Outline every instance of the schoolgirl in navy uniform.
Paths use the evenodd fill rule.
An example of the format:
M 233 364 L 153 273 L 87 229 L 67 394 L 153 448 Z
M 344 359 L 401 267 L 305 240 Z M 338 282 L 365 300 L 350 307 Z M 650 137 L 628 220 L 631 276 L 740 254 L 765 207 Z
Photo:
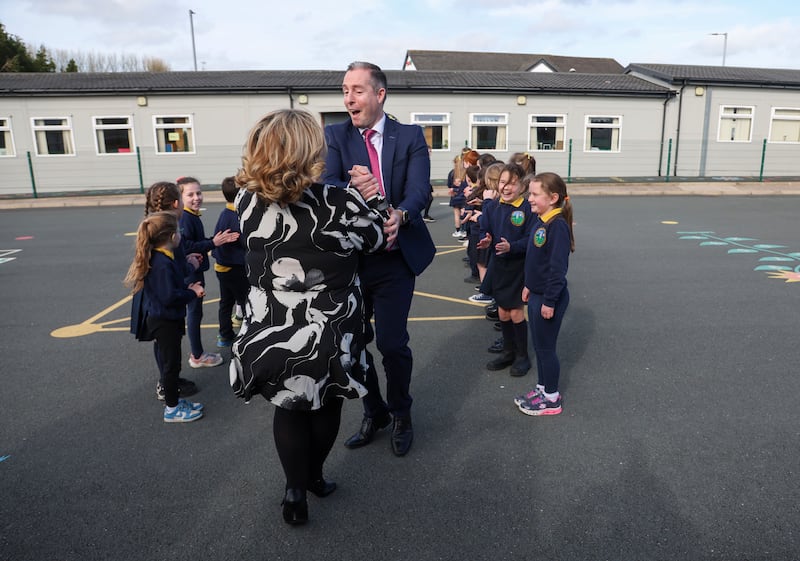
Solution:
M 181 237 L 178 228 L 178 220 L 174 213 L 167 211 L 155 213 L 145 217 L 138 228 L 135 255 L 124 282 L 135 292 L 141 290 L 146 314 L 143 337 L 155 339 L 160 356 L 156 358 L 164 379 L 165 407 L 162 420 L 169 423 L 194 421 L 203 416 L 201 404 L 179 398 L 179 376 L 181 368 L 181 339 L 185 330 L 186 305 L 191 301 L 202 298 L 205 293 L 201 283 L 186 284 L 184 280 L 185 264 L 176 261 L 173 250 L 180 245 Z
M 567 193 L 566 185 L 561 177 L 553 173 L 543 173 L 525 178 L 529 188 L 529 201 L 532 211 L 539 215 L 531 231 L 525 261 L 525 286 L 522 297 L 527 302 L 533 345 L 536 355 L 538 378 L 537 386 L 528 394 L 515 398 L 515 402 L 522 413 L 535 416 L 560 414 L 562 410 L 562 400 L 558 388 L 560 373 L 560 364 L 556 351 L 557 340 L 564 315 L 569 303 L 569 296 L 566 277 L 570 253 L 575 249 L 573 229 L 573 209 Z
M 494 251 L 487 274 L 482 285 L 482 290 L 491 295 L 497 303 L 503 339 L 503 348 L 499 356 L 485 365 L 488 370 L 501 370 L 510 366 L 511 376 L 524 376 L 531 367 L 528 352 L 527 326 L 522 298 L 525 251 L 534 216 L 530 207 L 525 201 L 523 181 L 524 169 L 516 163 L 504 164 L 498 186 L 499 198 L 495 204 L 485 205 L 481 222 L 481 239 L 477 245 L 478 249 L 492 247 Z
M 183 206 L 180 188 L 173 182 L 160 181 L 151 185 L 145 192 L 145 217 L 157 212 L 166 211 L 173 213 L 179 221 L 183 211 Z M 184 263 L 184 273 L 186 284 L 189 283 L 190 275 L 199 267 L 203 260 L 203 256 L 197 253 L 186 255 L 183 250 L 182 243 L 173 249 L 175 261 L 179 264 Z M 160 375 L 156 390 L 157 399 L 164 401 L 165 397 L 163 370 L 157 341 L 155 341 L 153 348 Z M 179 377 L 179 394 L 185 398 L 198 392 L 198 388 L 193 381 Z M 143 317 L 143 296 L 141 292 L 137 292 L 134 296 L 133 306 Z M 135 334 L 138 340 L 139 335 Z
M 180 224 L 183 241 L 183 248 L 186 254 L 199 253 L 204 257 L 200 267 L 190 275 L 190 282 L 199 282 L 205 286 L 204 272 L 210 269 L 208 254 L 213 248 L 226 243 L 238 240 L 240 233 L 227 231 L 216 233 L 213 238 L 206 238 L 202 221 L 200 217 L 203 200 L 202 190 L 199 181 L 192 177 L 181 177 L 176 182 L 181 191 L 184 208 L 180 218 Z M 197 299 L 189 304 L 186 321 L 191 350 L 189 365 L 194 368 L 219 366 L 224 361 L 219 353 L 209 353 L 204 351 L 201 334 L 201 325 L 203 314 L 203 299 Z

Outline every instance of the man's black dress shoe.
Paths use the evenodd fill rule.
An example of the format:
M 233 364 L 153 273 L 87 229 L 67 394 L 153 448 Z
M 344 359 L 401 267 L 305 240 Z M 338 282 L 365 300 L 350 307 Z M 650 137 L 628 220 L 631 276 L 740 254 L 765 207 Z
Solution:
M 382 415 L 374 418 L 364 416 L 359 431 L 344 442 L 345 446 L 352 449 L 361 447 L 370 443 L 377 432 L 389 426 L 391 422 L 391 417 L 387 412 Z
M 300 489 L 287 489 L 284 500 L 282 501 L 283 513 L 283 517 L 286 522 L 291 525 L 298 525 L 305 524 L 308 520 L 308 508 L 306 492 Z
M 403 456 L 407 454 L 411 447 L 413 439 L 413 430 L 410 416 L 395 416 L 394 423 L 391 439 L 391 443 L 393 452 L 396 456 Z
M 312 482 L 308 485 L 308 491 L 309 491 L 318 497 L 325 497 L 329 495 L 335 491 L 337 487 L 335 482 L 325 480 L 323 477 L 317 480 Z

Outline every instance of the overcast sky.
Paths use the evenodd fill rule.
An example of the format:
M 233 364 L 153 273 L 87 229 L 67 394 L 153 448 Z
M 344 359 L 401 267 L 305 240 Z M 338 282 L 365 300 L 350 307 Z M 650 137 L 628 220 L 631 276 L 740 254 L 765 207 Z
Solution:
M 796 0 L 708 0 L 700 1 L 600 0 L 549 0 L 540 2 L 516 0 L 363 0 L 356 2 L 317 0 L 0 0 L 0 24 L 28 44 L 60 50 L 159 57 L 174 70 L 194 69 L 189 10 L 193 10 L 197 65 L 199 70 L 343 69 L 352 60 L 369 60 L 386 69 L 401 69 L 406 50 L 448 50 L 527 53 L 614 58 L 624 66 L 630 63 L 659 63 L 701 65 L 722 65 L 724 38 L 708 34 L 727 32 L 726 66 L 800 69 L 800 2 Z

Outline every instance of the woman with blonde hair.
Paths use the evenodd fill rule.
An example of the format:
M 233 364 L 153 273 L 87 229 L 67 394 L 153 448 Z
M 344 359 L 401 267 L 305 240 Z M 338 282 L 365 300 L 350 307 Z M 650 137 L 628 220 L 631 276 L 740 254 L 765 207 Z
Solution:
M 373 252 L 385 247 L 383 224 L 388 217 L 385 199 L 375 197 L 366 203 L 357 190 L 317 183 L 325 162 L 326 147 L 321 127 L 308 112 L 296 110 L 278 110 L 263 117 L 250 131 L 236 182 L 244 188 L 236 200 L 246 251 L 246 264 L 250 286 L 244 322 L 232 349 L 231 383 L 236 395 L 248 401 L 258 393 L 276 406 L 272 433 L 286 478 L 283 517 L 288 524 L 303 524 L 308 520 L 307 490 L 321 498 L 336 490 L 336 484 L 323 478 L 323 465 L 338 434 L 343 398 L 360 398 L 366 393 L 362 380 L 366 366 L 363 333 L 363 302 L 357 271 L 360 252 Z

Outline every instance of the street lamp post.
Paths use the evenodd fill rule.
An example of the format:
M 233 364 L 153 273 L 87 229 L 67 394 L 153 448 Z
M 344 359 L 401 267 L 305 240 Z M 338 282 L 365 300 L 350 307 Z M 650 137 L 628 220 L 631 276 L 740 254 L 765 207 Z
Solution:
M 191 9 L 189 10 L 190 22 L 191 33 L 192 45 L 193 55 L 194 67 L 194 71 L 197 71 L 197 61 L 195 45 L 195 39 L 193 23 L 193 15 L 196 13 Z
M 716 32 L 714 33 L 710 33 L 710 35 L 715 36 L 723 36 L 724 40 L 723 49 L 722 66 L 725 66 L 726 59 L 727 45 L 728 33 L 726 32 Z

